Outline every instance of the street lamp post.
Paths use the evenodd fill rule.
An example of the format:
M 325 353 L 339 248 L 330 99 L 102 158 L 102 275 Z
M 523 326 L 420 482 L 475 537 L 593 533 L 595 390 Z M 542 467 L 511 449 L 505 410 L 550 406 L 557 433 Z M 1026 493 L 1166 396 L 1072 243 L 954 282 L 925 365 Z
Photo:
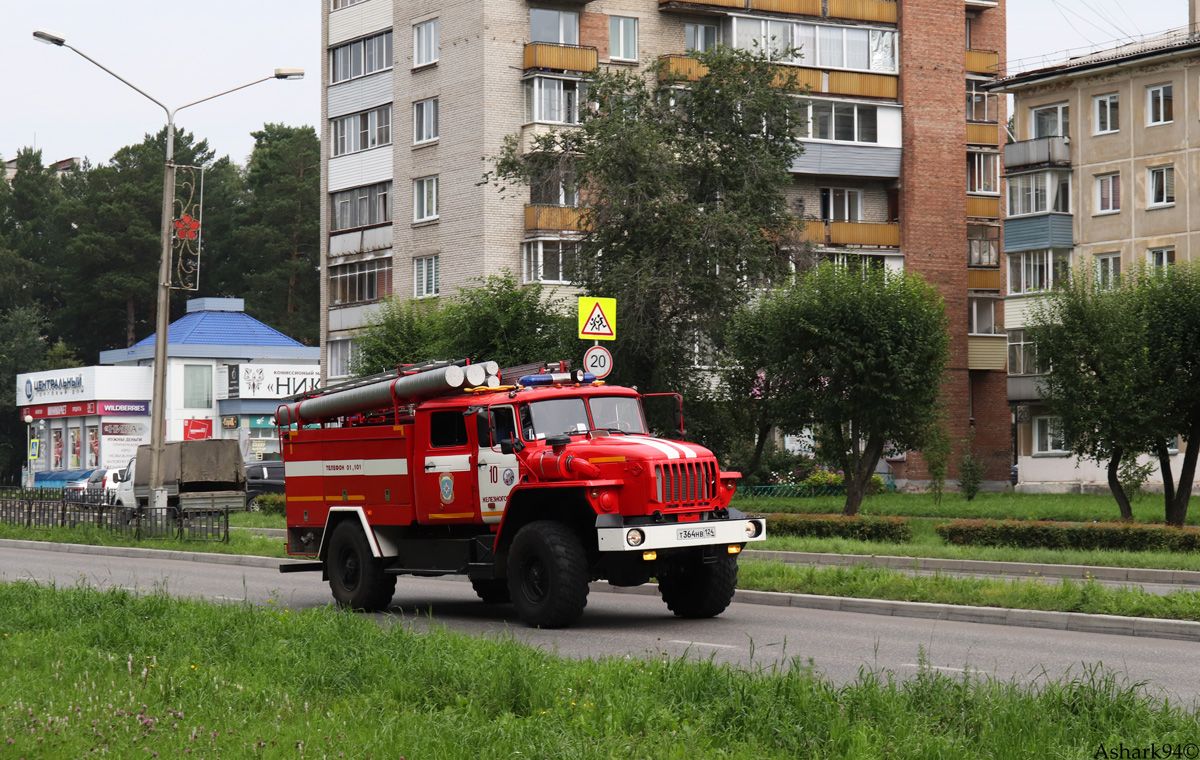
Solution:
M 171 231 L 174 201 L 175 167 L 174 162 L 175 114 L 182 109 L 273 79 L 301 79 L 305 75 L 303 69 L 277 68 L 273 74 L 172 109 L 79 50 L 67 44 L 62 36 L 46 30 L 35 30 L 32 35 L 39 41 L 71 50 L 162 108 L 167 115 L 166 144 L 161 226 L 160 233 L 162 247 L 157 286 L 156 332 L 151 415 L 151 469 L 149 481 L 152 497 L 151 506 L 166 507 L 166 493 L 163 489 L 162 463 L 165 439 L 165 397 L 167 346 L 167 335 L 169 327 L 169 298 L 171 282 Z

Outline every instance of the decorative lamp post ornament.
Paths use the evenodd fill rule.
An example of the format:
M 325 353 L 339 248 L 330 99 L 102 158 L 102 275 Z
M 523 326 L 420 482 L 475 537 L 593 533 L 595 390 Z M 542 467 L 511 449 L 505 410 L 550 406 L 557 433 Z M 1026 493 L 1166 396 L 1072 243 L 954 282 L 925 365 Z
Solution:
M 200 225 L 199 221 L 186 214 L 181 218 L 174 221 L 177 237 L 181 240 L 193 240 L 197 239 Z

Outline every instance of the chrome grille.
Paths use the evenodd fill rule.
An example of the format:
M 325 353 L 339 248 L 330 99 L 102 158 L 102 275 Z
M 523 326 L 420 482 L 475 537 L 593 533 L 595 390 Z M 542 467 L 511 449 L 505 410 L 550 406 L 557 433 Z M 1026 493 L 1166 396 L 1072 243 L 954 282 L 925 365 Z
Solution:
M 668 506 L 676 507 L 709 504 L 716 494 L 718 472 L 715 461 L 709 460 L 680 461 L 656 465 L 657 500 Z

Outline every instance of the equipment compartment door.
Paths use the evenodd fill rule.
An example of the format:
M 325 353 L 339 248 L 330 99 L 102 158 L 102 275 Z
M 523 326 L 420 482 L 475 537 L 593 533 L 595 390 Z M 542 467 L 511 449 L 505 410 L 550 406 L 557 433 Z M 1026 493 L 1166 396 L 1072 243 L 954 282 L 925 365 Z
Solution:
M 432 522 L 473 521 L 477 512 L 474 476 L 476 454 L 467 434 L 467 427 L 461 410 L 431 412 L 429 419 L 429 445 L 426 456 L 418 464 L 423 470 L 417 475 L 420 480 L 418 506 L 418 520 Z
M 519 440 L 514 409 L 510 406 L 496 406 L 489 409 L 490 417 L 480 414 L 478 432 L 479 445 L 478 466 L 480 508 L 484 523 L 500 523 L 509 495 L 519 479 L 519 469 L 516 455 L 502 454 L 500 450 L 500 440 Z M 495 440 L 491 440 L 493 429 L 496 433 Z

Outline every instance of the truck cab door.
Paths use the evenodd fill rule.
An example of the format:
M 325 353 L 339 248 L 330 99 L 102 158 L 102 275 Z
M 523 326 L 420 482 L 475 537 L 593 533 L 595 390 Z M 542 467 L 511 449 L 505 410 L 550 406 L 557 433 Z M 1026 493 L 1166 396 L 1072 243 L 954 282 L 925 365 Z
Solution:
M 478 455 L 478 488 L 480 499 L 480 509 L 484 523 L 500 523 L 509 495 L 519 480 L 519 469 L 515 454 L 503 454 L 500 450 L 500 441 L 519 438 L 514 408 L 509 405 L 494 406 L 477 415 L 477 424 L 479 448 Z
M 417 503 L 418 520 L 429 523 L 470 522 L 475 519 L 476 508 L 474 473 L 477 452 L 467 433 L 467 420 L 460 409 L 429 412 L 428 444 L 425 448 L 425 456 L 416 463 L 422 470 L 417 476 L 419 492 Z

